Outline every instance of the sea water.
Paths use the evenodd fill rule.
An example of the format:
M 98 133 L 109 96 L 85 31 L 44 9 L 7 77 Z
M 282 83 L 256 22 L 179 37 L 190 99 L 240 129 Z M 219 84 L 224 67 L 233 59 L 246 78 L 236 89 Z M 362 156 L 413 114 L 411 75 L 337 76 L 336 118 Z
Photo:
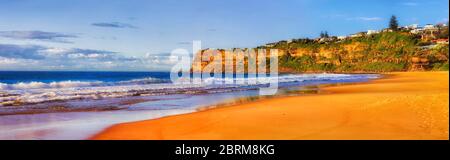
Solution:
M 205 107 L 231 101 L 235 99 L 258 96 L 257 88 L 265 84 L 242 84 L 236 85 L 230 84 L 226 85 L 222 82 L 233 80 L 238 81 L 244 81 L 246 76 L 242 79 L 233 79 L 233 77 L 213 78 L 207 80 L 215 82 L 208 84 L 171 84 L 169 72 L 50 72 L 0 71 L 0 139 L 82 139 L 87 138 L 107 127 L 114 124 L 133 121 L 158 118 L 166 116 L 194 112 L 201 107 Z M 278 75 L 279 90 L 291 89 L 303 86 L 355 82 L 361 82 L 380 77 L 379 75 L 371 74 L 288 74 Z

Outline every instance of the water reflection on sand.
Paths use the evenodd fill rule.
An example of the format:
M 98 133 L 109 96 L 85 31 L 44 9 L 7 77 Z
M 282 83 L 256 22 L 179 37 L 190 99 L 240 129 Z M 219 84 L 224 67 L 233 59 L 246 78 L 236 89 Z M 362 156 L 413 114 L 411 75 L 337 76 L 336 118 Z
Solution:
M 184 95 L 166 95 L 162 97 L 156 98 L 157 100 L 133 104 L 122 110 L 103 111 L 95 112 L 75 112 L 53 113 L 31 114 L 8 115 L 0 116 L 0 139 L 85 139 L 99 132 L 107 127 L 115 124 L 136 121 L 159 118 L 167 116 L 194 112 L 200 110 L 233 105 L 272 97 L 274 96 L 258 96 L 258 90 L 248 90 L 213 94 Z M 279 89 L 277 96 L 294 96 L 306 94 L 315 94 L 320 93 L 320 86 L 316 85 L 311 85 L 307 86 L 291 86 Z

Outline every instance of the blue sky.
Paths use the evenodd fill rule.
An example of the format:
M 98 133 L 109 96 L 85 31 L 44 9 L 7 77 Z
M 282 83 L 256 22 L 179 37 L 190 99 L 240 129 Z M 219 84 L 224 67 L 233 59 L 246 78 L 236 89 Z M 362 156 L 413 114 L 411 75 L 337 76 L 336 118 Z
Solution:
M 333 35 L 345 35 L 369 29 L 380 29 L 386 26 L 392 13 L 397 16 L 401 25 L 447 22 L 449 13 L 448 0 L 364 0 L 360 1 L 350 0 L 196 0 L 55 0 L 0 0 L 0 70 L 147 70 L 168 70 L 173 63 L 168 55 L 173 50 L 179 48 L 191 49 L 191 41 L 196 40 L 202 40 L 202 48 L 218 48 L 253 47 L 270 42 L 286 39 L 307 37 L 314 38 L 322 31 L 326 30 Z

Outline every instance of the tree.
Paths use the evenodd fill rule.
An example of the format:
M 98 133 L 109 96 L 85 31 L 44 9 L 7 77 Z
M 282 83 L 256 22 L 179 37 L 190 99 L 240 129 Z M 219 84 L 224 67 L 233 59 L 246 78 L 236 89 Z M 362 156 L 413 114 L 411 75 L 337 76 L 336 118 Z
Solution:
M 389 28 L 394 31 L 397 31 L 398 29 L 398 25 L 399 27 L 398 23 L 397 18 L 395 15 L 392 15 L 389 23 Z
M 329 35 L 327 31 L 321 31 L 320 36 L 320 38 L 329 38 Z
M 444 25 L 444 23 L 440 24 L 437 25 L 438 31 L 437 37 L 435 38 L 448 38 L 449 36 L 449 32 L 448 23 L 447 21 L 447 25 Z

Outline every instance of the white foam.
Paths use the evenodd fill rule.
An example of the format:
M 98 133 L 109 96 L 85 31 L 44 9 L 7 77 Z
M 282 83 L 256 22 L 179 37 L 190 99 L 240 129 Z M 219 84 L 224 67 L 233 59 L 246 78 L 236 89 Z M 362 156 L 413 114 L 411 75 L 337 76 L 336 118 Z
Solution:
M 55 88 L 64 88 L 83 87 L 100 85 L 103 83 L 99 81 L 95 82 L 91 82 L 73 81 L 62 81 L 60 82 L 53 82 L 49 83 L 37 82 L 32 82 L 24 83 L 26 82 L 21 82 L 14 84 L 10 84 L 0 83 L 0 90 L 19 90 L 36 89 Z
M 118 84 L 122 85 L 125 84 L 144 84 L 161 83 L 165 83 L 170 81 L 168 80 L 162 79 L 150 77 L 146 77 L 148 78 L 135 79 L 127 81 L 123 81 L 115 83 Z
M 4 90 L 8 89 L 8 84 L 2 83 L 0 83 L 0 90 Z
M 3 95 L 0 99 L 0 106 L 5 105 L 9 105 L 15 103 L 38 103 L 52 101 L 60 101 L 78 99 L 96 99 L 132 96 L 137 94 L 150 95 L 155 95 L 181 93 L 190 93 L 198 91 L 202 92 L 206 91 L 211 93 L 216 92 L 228 92 L 243 86 L 256 86 L 262 84 L 269 83 L 271 79 L 278 78 L 278 83 L 285 83 L 294 82 L 303 83 L 307 81 L 330 81 L 353 80 L 362 80 L 376 78 L 379 76 L 366 74 L 362 75 L 344 74 L 301 74 L 299 75 L 281 75 L 278 77 L 241 78 L 234 79 L 232 78 L 209 78 L 205 80 L 213 83 L 191 84 L 179 84 L 167 83 L 163 80 L 151 78 L 140 79 L 120 82 L 112 84 L 100 82 L 92 82 L 70 81 L 57 82 L 47 83 L 37 82 L 10 84 L 0 83 L 0 90 Z M 254 80 L 259 83 L 252 85 L 247 85 L 244 83 L 239 83 L 239 85 L 208 85 L 211 84 L 223 84 L 226 82 L 239 81 L 243 82 L 248 80 Z M 163 82 L 161 83 L 154 83 L 156 82 Z
M 99 81 L 94 82 L 90 82 L 74 81 L 64 81 L 62 82 L 53 82 L 49 84 L 48 85 L 49 88 L 63 88 L 78 87 L 82 87 L 91 86 L 100 85 L 103 83 Z
M 47 86 L 47 84 L 42 82 L 33 82 L 27 83 L 19 82 L 21 83 L 12 84 L 10 87 L 10 88 L 15 89 L 32 89 L 43 88 Z

